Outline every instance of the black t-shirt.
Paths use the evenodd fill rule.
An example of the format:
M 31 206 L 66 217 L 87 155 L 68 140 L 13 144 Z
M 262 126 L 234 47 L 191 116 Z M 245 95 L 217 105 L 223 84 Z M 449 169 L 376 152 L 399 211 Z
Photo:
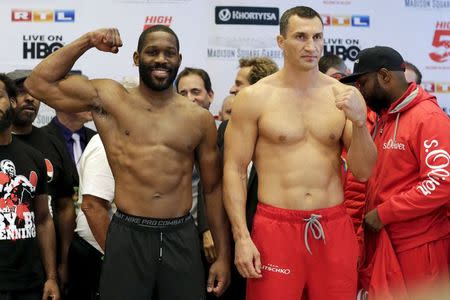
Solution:
M 54 136 L 49 134 L 45 130 L 33 126 L 32 130 L 30 134 L 22 135 L 18 134 L 14 136 L 27 144 L 40 151 L 44 156 L 47 169 L 47 173 L 48 193 L 53 201 L 62 197 L 72 197 L 73 193 L 73 184 L 74 184 L 70 169 L 72 161 L 68 155 L 64 145 Z
M 9 291 L 36 287 L 44 283 L 44 275 L 38 243 L 36 236 L 36 229 L 34 209 L 35 205 L 35 197 L 47 193 L 46 174 L 46 169 L 44 158 L 40 152 L 18 140 L 13 136 L 12 142 L 8 145 L 0 145 L 0 291 Z

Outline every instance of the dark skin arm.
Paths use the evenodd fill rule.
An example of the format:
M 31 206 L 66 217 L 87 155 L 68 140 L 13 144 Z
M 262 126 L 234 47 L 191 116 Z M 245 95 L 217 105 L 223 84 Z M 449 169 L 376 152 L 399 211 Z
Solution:
M 102 249 L 105 251 L 105 247 L 107 232 L 110 223 L 110 219 L 108 213 L 110 206 L 109 202 L 107 200 L 91 195 L 87 194 L 82 196 L 83 198 L 81 206 L 81 209 L 85 215 L 89 226 L 95 239 Z
M 101 29 L 96 31 L 90 32 L 85 34 L 76 40 L 56 51 L 38 64 L 30 75 L 26 80 L 24 84 L 29 93 L 38 99 L 40 99 L 48 105 L 58 110 L 69 112 L 75 112 L 88 111 L 102 104 L 96 84 L 97 80 L 89 80 L 83 76 L 66 76 L 76 62 L 85 52 L 94 47 L 101 51 L 117 53 L 122 44 L 119 33 L 116 29 Z
M 222 176 L 217 145 L 217 136 L 214 121 L 209 112 L 203 111 L 201 117 L 203 126 L 205 126 L 202 140 L 196 151 L 196 156 L 199 163 L 201 180 L 205 199 L 206 209 L 208 220 L 216 248 L 217 254 L 217 258 L 210 268 L 207 286 L 207 292 L 213 292 L 216 296 L 220 296 L 225 291 L 229 284 L 230 278 L 230 273 L 229 224 L 222 201 Z
M 58 216 L 59 225 L 58 232 L 60 236 L 61 244 L 61 262 L 58 268 L 58 273 L 62 289 L 67 284 L 68 280 L 68 254 L 71 242 L 72 242 L 75 226 L 75 221 L 76 217 L 72 199 L 71 197 L 63 197 L 56 200 L 56 209 Z
M 57 282 L 56 261 L 56 252 L 55 231 L 53 221 L 49 212 L 48 203 L 48 198 L 47 194 L 42 194 L 35 197 L 35 213 L 36 233 L 40 248 L 42 261 L 47 277 L 44 287 L 42 300 L 47 300 L 50 298 L 55 300 L 60 299 L 60 295 Z

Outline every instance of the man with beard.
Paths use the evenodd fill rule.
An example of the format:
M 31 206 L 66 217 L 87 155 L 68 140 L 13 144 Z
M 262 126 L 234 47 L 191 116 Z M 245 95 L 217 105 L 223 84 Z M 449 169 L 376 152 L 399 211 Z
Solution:
M 446 214 L 450 193 L 450 121 L 438 104 L 435 97 L 426 92 L 414 82 L 408 83 L 405 77 L 405 64 L 401 55 L 391 47 L 376 47 L 365 49 L 358 54 L 353 74 L 340 80 L 344 82 L 354 82 L 361 92 L 369 107 L 379 115 L 379 119 L 375 125 L 373 135 L 378 152 L 378 158 L 374 171 L 367 184 L 365 221 L 366 227 L 376 232 L 385 227 L 399 262 L 408 293 L 423 288 L 433 289 L 435 285 L 442 283 L 448 289 L 449 279 L 448 269 L 450 245 L 450 224 Z
M 25 80 L 31 72 L 26 70 L 17 70 L 6 75 L 16 83 L 18 92 L 12 130 L 13 134 L 21 141 L 40 151 L 44 156 L 47 169 L 47 175 L 49 202 L 50 207 L 55 207 L 55 222 L 58 235 L 57 244 L 57 252 L 58 272 L 61 288 L 63 291 L 68 280 L 67 273 L 67 260 L 69 247 L 73 236 L 73 231 L 75 227 L 75 212 L 72 199 L 73 189 L 73 180 L 70 171 L 71 165 L 71 161 L 63 144 L 53 136 L 47 134 L 45 130 L 36 127 L 32 125 L 38 113 L 41 102 L 33 97 L 24 90 L 23 84 Z
M 30 300 L 49 299 L 60 299 L 57 281 L 55 254 L 55 236 L 53 222 L 49 213 L 46 180 L 47 175 L 44 159 L 41 153 L 12 136 L 11 130 L 17 93 L 13 82 L 4 74 L 0 74 L 0 159 L 1 163 L 0 178 L 0 300 L 13 299 Z
M 341 155 L 343 144 L 348 151 L 348 164 L 354 175 L 361 180 L 368 179 L 376 159 L 376 150 L 366 126 L 366 109 L 363 98 L 354 87 L 344 85 L 319 71 L 318 62 L 323 50 L 323 25 L 321 16 L 309 7 L 299 6 L 287 10 L 280 19 L 280 34 L 276 39 L 284 55 L 284 67 L 279 71 L 240 91 L 233 105 L 233 111 L 225 135 L 224 202 L 232 225 L 235 244 L 235 263 L 241 275 L 247 278 L 247 300 L 280 299 L 299 299 L 307 294 L 309 299 L 356 299 L 357 275 L 357 243 L 352 223 L 344 208 L 341 178 Z M 247 165 L 253 160 L 258 176 L 258 206 L 254 217 L 251 237 L 246 222 Z
M 207 283 L 207 291 L 220 295 L 229 283 L 229 250 L 227 221 L 221 198 L 221 173 L 219 163 L 214 120 L 210 113 L 176 93 L 172 85 L 181 62 L 178 37 L 169 27 L 158 25 L 147 29 L 141 34 L 136 51 L 133 56 L 134 62 L 139 67 L 140 83 L 137 88 L 127 90 L 118 82 L 106 79 L 91 80 L 78 76 L 65 77 L 79 57 L 91 48 L 117 53 L 122 44 L 118 29 L 100 29 L 86 34 L 50 55 L 37 66 L 24 84 L 30 93 L 50 106 L 63 111 L 93 111 L 93 119 L 103 142 L 115 181 L 115 202 L 118 209 L 111 222 L 106 243 L 105 256 L 100 285 L 101 299 L 199 299 L 204 298 L 205 286 L 197 232 L 189 210 L 192 205 L 192 173 L 194 161 L 198 161 L 207 207 L 207 214 L 217 251 L 217 259 L 211 266 Z

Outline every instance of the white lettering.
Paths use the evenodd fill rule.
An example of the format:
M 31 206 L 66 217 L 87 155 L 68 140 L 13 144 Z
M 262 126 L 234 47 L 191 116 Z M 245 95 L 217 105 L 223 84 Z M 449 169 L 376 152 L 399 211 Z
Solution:
M 13 12 L 14 16 L 14 20 L 28 20 L 29 18 L 29 12 L 22 12 L 18 11 L 20 12 Z
M 276 16 L 274 13 L 270 13 L 248 12 L 244 12 L 234 11 L 232 12 L 233 16 L 233 19 L 238 19 L 257 20 L 276 20 Z
M 270 271 L 268 272 L 280 273 L 286 275 L 288 275 L 292 272 L 290 271 L 292 270 L 288 269 L 281 268 L 275 265 L 267 264 L 269 265 L 262 265 L 261 268 L 263 270 Z
M 57 12 L 57 19 L 61 21 L 72 21 L 72 17 L 68 16 L 70 17 L 66 17 L 65 12 Z
M 430 152 L 429 151 L 431 147 L 435 147 L 439 146 L 438 141 L 432 140 L 429 144 L 428 139 L 424 141 L 425 152 L 428 153 L 425 159 L 426 166 L 431 170 L 427 173 L 427 178 L 422 181 L 417 187 L 418 190 L 422 192 L 426 196 L 432 194 L 441 183 L 441 181 L 445 181 L 450 175 L 449 171 L 445 169 L 449 166 L 450 162 L 450 156 L 447 151 L 440 149 L 436 149 Z
M 388 142 L 383 144 L 383 149 L 388 150 L 386 149 L 391 149 L 404 151 L 406 150 L 405 145 L 406 144 L 396 142 L 395 143 L 393 139 L 388 140 Z

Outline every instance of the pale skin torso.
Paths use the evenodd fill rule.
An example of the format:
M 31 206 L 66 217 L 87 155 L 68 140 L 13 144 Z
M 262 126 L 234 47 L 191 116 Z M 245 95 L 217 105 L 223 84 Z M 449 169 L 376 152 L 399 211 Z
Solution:
M 252 101 L 256 105 L 248 105 L 249 109 L 256 109 L 255 113 L 257 136 L 253 154 L 253 158 L 259 178 L 258 197 L 260 202 L 282 208 L 308 210 L 333 206 L 342 202 L 343 198 L 341 180 L 341 162 L 340 155 L 342 150 L 344 130 L 346 125 L 346 118 L 343 112 L 336 108 L 332 86 L 339 88 L 342 84 L 324 77 L 313 87 L 299 94 L 296 90 L 283 87 L 277 76 L 271 76 L 254 86 L 251 92 L 252 96 L 245 101 Z
M 235 263 L 241 275 L 247 278 L 261 278 L 261 266 L 260 255 L 251 239 L 245 220 L 246 180 L 246 167 L 253 158 L 258 175 L 258 197 L 260 202 L 285 209 L 304 210 L 312 210 L 331 207 L 341 203 L 343 199 L 340 171 L 340 156 L 343 144 L 348 150 L 347 160 L 350 169 L 357 178 L 367 180 L 376 158 L 376 150 L 365 125 L 366 111 L 364 100 L 355 88 L 344 85 L 320 72 L 317 65 L 323 49 L 323 25 L 319 16 L 312 18 L 304 18 L 294 15 L 288 18 L 288 24 L 284 29 L 280 27 L 281 35 L 277 36 L 277 42 L 284 54 L 284 67 L 276 73 L 239 92 L 233 106 L 233 113 L 225 135 L 224 194 L 225 204 L 232 226 L 235 243 Z

